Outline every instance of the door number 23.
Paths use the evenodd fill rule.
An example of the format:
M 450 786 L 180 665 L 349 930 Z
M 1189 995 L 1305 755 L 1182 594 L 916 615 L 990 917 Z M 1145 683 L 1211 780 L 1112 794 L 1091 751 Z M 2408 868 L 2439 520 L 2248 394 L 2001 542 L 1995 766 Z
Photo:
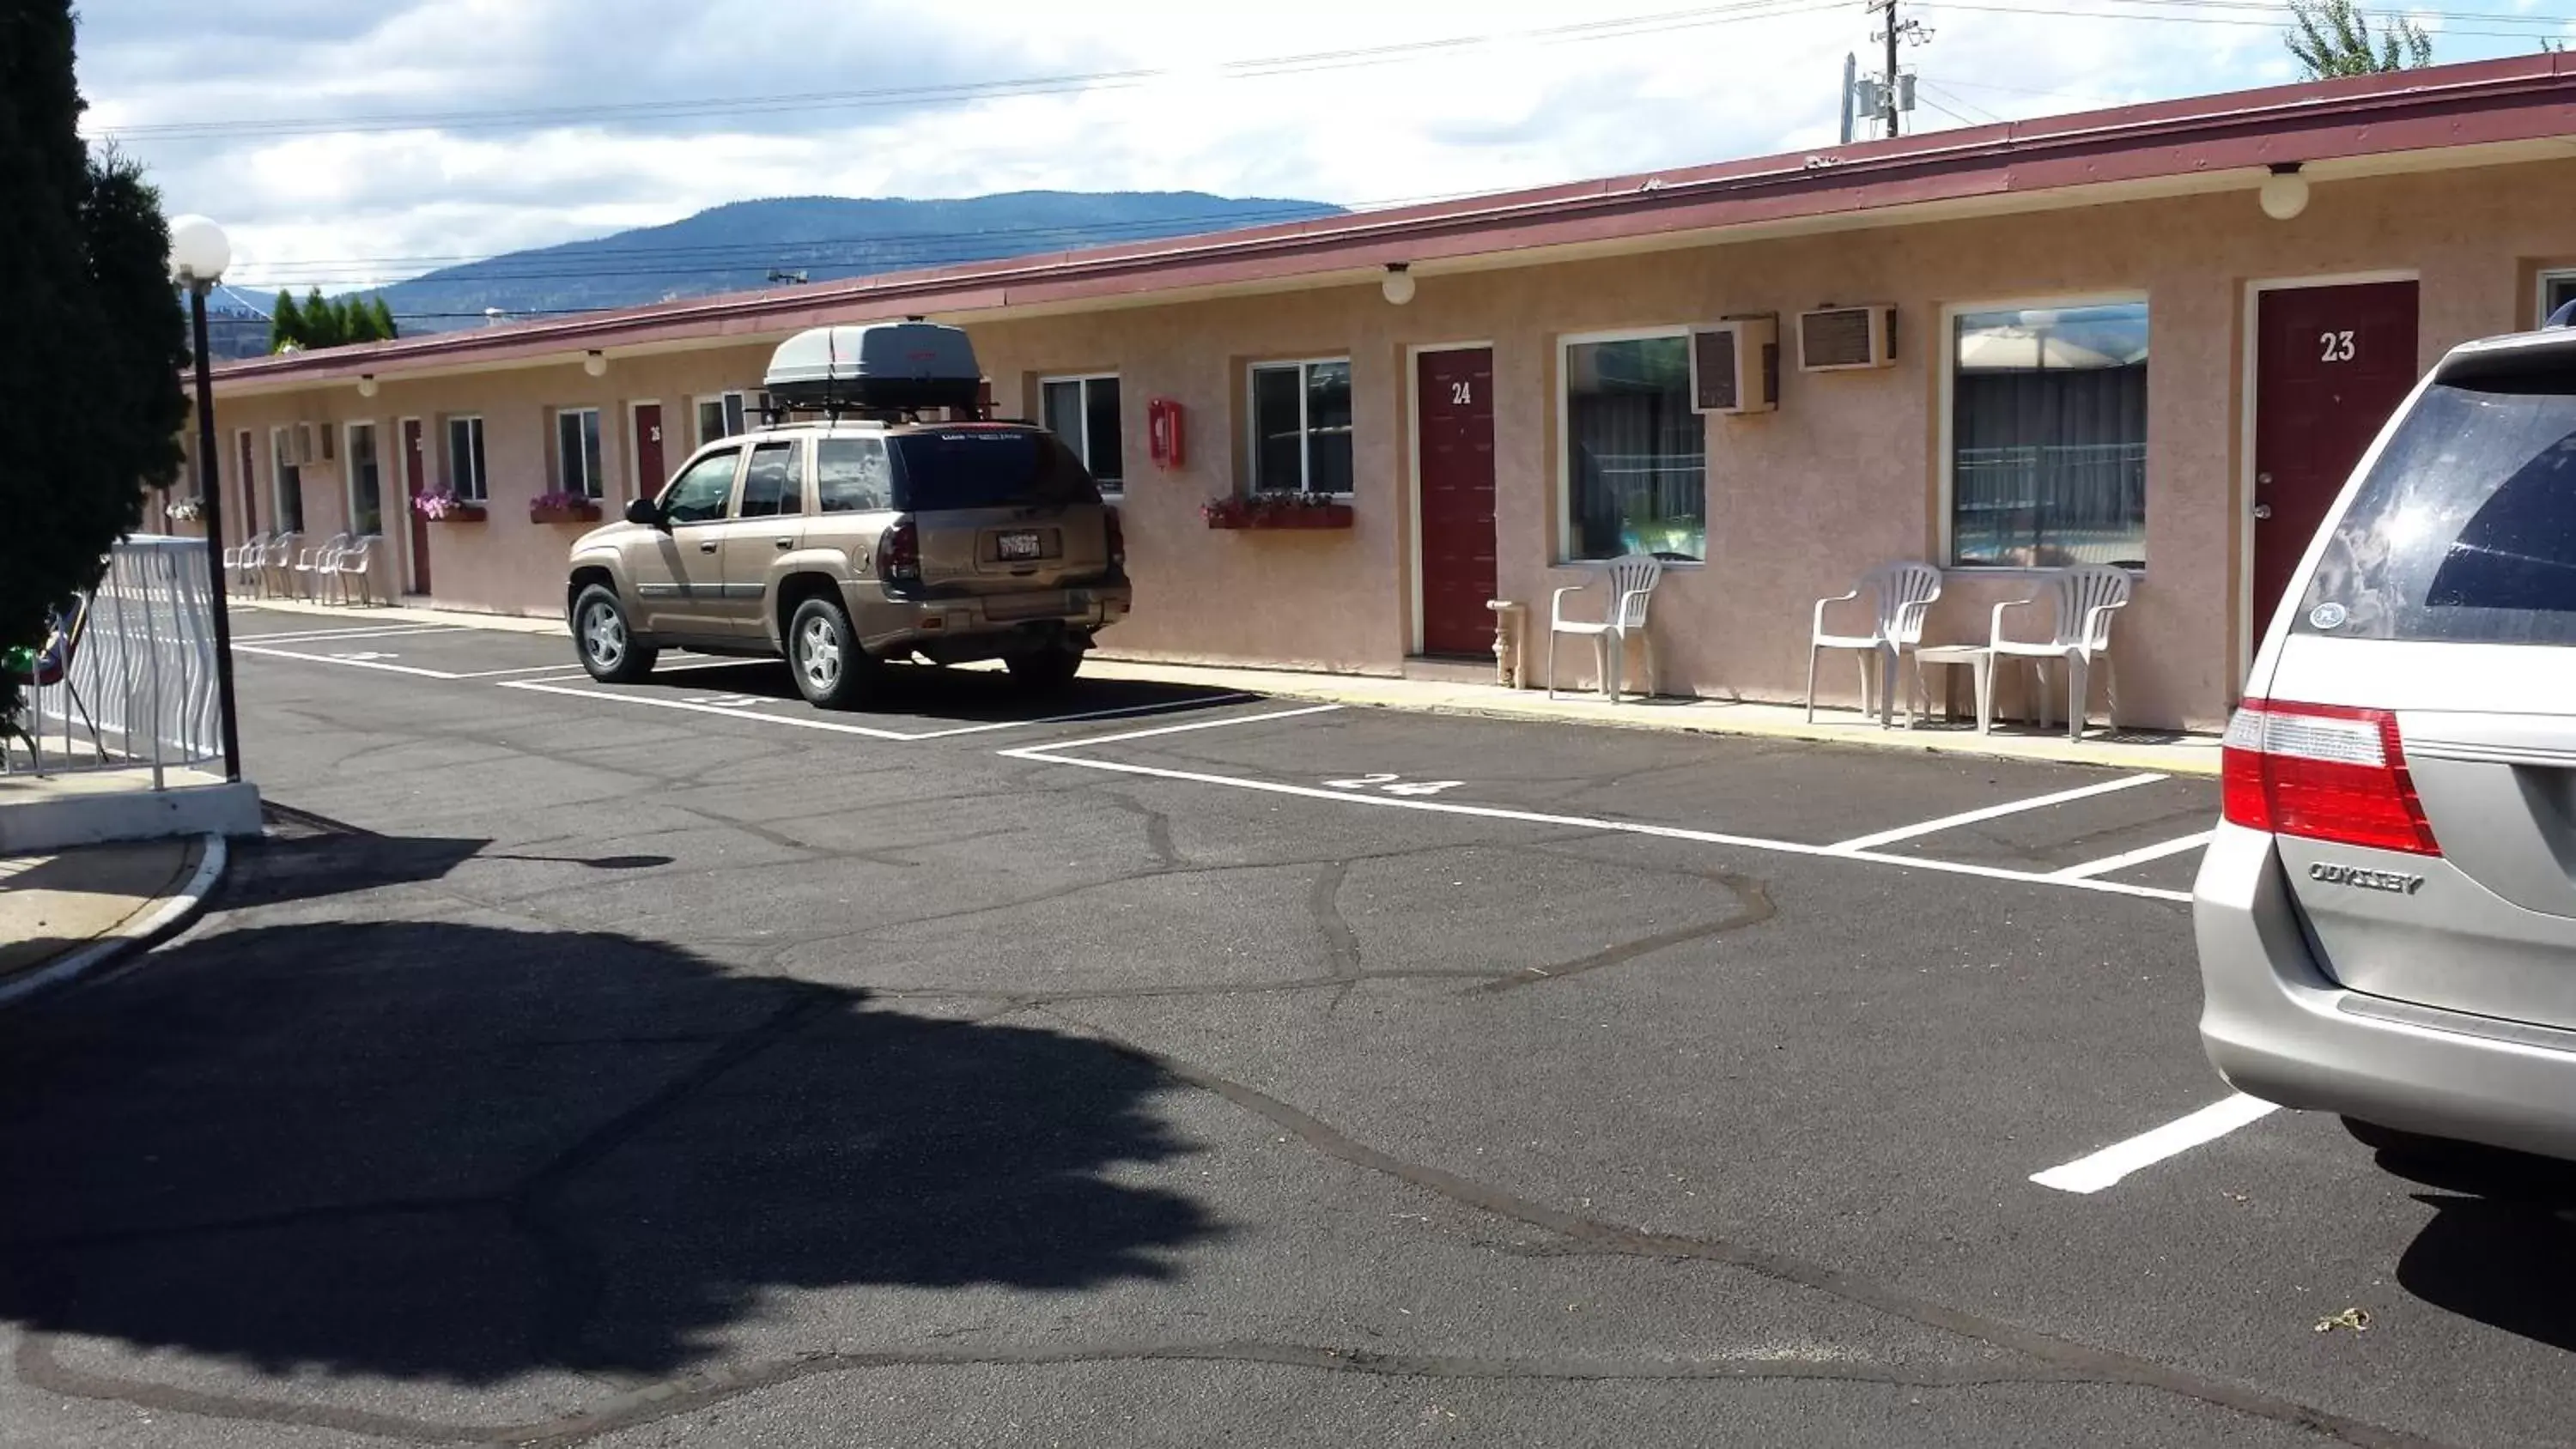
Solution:
M 2321 361 L 2329 363 L 2346 362 L 2353 360 L 2356 354 L 2355 332 L 2351 330 L 2325 331 L 2320 334 Z

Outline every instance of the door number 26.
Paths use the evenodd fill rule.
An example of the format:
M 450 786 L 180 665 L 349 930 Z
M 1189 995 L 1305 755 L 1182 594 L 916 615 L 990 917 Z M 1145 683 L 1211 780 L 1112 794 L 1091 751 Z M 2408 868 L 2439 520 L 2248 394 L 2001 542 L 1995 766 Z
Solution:
M 1374 773 L 1352 778 L 1327 779 L 1322 783 L 1331 788 L 1345 790 L 1377 790 L 1387 794 L 1403 796 L 1426 796 L 1438 794 L 1464 783 L 1457 780 L 1434 780 L 1406 781 L 1398 774 Z
M 2355 332 L 2351 330 L 2325 331 L 2320 334 L 2321 361 L 2329 363 L 2348 362 L 2354 359 L 2356 353 Z

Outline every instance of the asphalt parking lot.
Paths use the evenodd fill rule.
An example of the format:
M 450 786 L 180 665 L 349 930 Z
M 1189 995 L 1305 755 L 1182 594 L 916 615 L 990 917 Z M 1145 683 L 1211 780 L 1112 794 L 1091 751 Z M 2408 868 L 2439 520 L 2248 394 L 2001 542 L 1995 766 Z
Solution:
M 589 682 L 561 637 L 245 612 L 238 645 L 249 768 L 278 812 L 203 923 L 134 968 L 0 1018 L 1 1317 L 12 1340 L 0 1444 L 461 1442 L 655 1444 L 2530 1444 L 2566 1442 L 2576 1332 L 2567 1194 L 2554 1180 L 2419 1181 L 2387 1169 L 2330 1121 L 2246 1107 L 2201 1062 L 2186 893 L 2214 781 L 1880 750 L 1426 716 L 1106 681 L 1033 703 L 988 671 L 907 674 L 866 714 L 807 709 L 778 665 L 675 657 L 641 686 Z

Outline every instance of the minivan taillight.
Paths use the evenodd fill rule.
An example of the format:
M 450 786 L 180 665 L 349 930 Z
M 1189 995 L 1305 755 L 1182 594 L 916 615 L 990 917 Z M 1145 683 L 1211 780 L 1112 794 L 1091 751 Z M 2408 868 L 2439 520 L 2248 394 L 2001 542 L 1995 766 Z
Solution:
M 1126 549 L 1121 516 L 1117 506 L 1105 506 L 1104 511 L 1104 534 L 1108 565 L 1112 572 L 1123 571 L 1126 561 Z
M 876 565 L 880 580 L 889 585 L 906 586 L 920 583 L 922 576 L 918 529 L 915 520 L 905 515 L 891 524 L 879 536 L 876 553 Z
M 2395 715 L 2385 710 L 2248 699 L 2233 717 L 2223 742 L 2222 811 L 2226 821 L 2254 829 L 2357 846 L 2428 855 L 2441 854 L 2407 769 Z

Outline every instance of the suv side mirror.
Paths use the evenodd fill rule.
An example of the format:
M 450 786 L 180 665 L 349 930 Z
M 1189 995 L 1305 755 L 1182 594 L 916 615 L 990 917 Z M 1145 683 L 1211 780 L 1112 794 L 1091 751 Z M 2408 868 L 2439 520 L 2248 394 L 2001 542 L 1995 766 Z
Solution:
M 624 513 L 625 522 L 662 528 L 664 521 L 660 510 L 654 501 L 644 498 L 636 498 L 628 504 Z

